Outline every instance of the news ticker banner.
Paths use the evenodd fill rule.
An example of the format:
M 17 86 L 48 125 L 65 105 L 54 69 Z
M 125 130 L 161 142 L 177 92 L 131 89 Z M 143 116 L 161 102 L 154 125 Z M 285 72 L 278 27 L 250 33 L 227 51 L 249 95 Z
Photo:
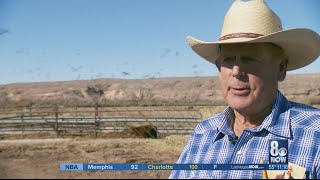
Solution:
M 288 141 L 286 140 L 274 139 L 269 141 L 269 164 L 60 164 L 60 170 L 66 171 L 87 170 L 104 170 L 102 171 L 109 170 L 288 170 Z
M 108 171 L 113 170 L 118 171 L 125 170 L 123 171 L 138 170 L 288 170 L 288 164 L 60 164 L 60 170 L 65 171 L 84 171 L 88 170 L 103 171 Z

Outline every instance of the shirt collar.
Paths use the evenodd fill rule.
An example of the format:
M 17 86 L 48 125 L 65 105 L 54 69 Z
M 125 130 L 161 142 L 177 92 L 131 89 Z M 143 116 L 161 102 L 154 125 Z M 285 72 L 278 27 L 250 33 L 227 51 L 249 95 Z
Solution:
M 271 133 L 282 137 L 291 138 L 291 134 L 290 109 L 290 104 L 289 102 L 283 95 L 280 91 L 278 91 L 277 98 L 273 107 L 271 114 L 267 116 L 263 123 L 259 126 L 258 125 L 257 129 L 262 130 L 263 128 L 267 130 Z
M 232 108 L 228 106 L 227 107 L 221 114 L 221 118 L 222 120 L 219 126 L 218 127 L 218 131 L 219 131 L 224 134 L 227 135 L 232 135 L 234 134 L 231 127 L 231 122 L 234 116 L 234 113 Z
M 254 132 L 258 132 L 263 130 L 264 129 L 268 130 L 271 133 L 282 137 L 289 138 L 291 137 L 290 122 L 290 106 L 289 102 L 283 95 L 280 91 L 278 91 L 276 100 L 272 108 L 272 110 L 270 114 L 265 118 L 261 125 L 249 130 L 249 131 Z M 220 115 L 222 120 L 221 121 L 220 125 L 218 127 L 218 131 L 226 135 L 233 135 L 234 133 L 231 128 L 230 122 L 233 119 L 234 113 L 232 108 L 228 106 Z

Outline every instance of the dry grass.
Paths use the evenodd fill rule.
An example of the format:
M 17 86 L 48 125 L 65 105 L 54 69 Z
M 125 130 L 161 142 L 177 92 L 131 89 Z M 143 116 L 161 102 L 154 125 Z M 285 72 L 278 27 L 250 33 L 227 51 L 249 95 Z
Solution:
M 164 179 L 168 178 L 170 171 L 80 171 L 74 172 L 60 171 L 59 166 L 60 163 L 175 163 L 177 160 L 186 142 L 186 136 L 170 136 L 165 139 L 88 139 L 67 139 L 17 140 L 3 140 L 0 145 L 0 177 L 5 179 L 10 178 L 83 178 L 105 178 L 109 179 L 118 178 L 125 178 L 134 179 L 139 178 Z

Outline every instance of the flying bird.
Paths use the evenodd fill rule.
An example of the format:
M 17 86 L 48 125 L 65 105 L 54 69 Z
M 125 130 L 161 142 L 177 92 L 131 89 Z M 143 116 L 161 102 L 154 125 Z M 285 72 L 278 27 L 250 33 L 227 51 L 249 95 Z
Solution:
M 11 32 L 7 29 L 4 29 L 0 28 L 0 35 L 8 33 L 9 33 Z
M 128 72 L 123 72 L 121 73 L 125 76 L 130 75 L 130 73 Z
M 70 65 L 70 64 L 66 65 L 69 66 L 72 72 L 77 72 L 81 69 L 84 67 L 80 65 L 81 66 L 75 67 Z
M 159 57 L 162 58 L 163 58 L 168 55 L 171 51 L 171 49 L 167 48 L 166 48 L 164 53 Z

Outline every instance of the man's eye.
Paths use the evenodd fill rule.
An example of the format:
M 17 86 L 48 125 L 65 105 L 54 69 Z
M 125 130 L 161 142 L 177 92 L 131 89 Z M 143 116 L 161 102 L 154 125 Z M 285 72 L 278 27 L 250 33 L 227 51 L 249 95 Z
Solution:
M 235 57 L 228 57 L 224 59 L 223 62 L 225 62 L 230 63 L 235 61 Z

